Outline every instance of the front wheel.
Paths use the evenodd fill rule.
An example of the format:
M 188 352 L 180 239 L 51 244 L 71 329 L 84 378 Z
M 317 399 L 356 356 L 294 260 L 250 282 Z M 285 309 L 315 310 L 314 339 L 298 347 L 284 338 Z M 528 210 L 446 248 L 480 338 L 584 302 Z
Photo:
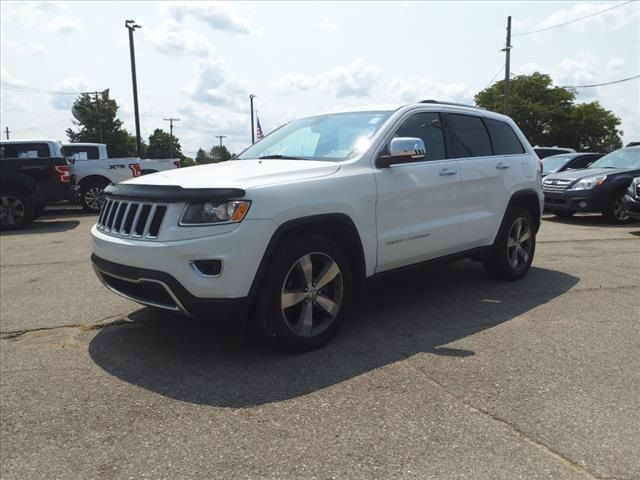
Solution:
M 484 261 L 485 270 L 493 277 L 501 280 L 515 280 L 523 278 L 530 268 L 535 250 L 535 234 L 532 218 L 528 211 L 520 207 L 513 207 L 507 213 L 503 228 L 496 239 L 491 252 Z
M 9 190 L 0 194 L 0 229 L 5 230 L 17 230 L 23 228 L 33 220 L 34 216 L 34 206 L 29 197 L 20 191 Z
M 106 180 L 92 180 L 82 185 L 81 188 L 80 202 L 84 211 L 91 213 L 99 213 L 104 202 L 103 195 L 104 190 L 110 183 Z
M 280 245 L 262 285 L 258 305 L 259 327 L 262 334 L 269 342 L 282 349 L 294 351 L 309 351 L 320 347 L 328 342 L 338 331 L 343 321 L 343 313 L 351 298 L 352 282 L 350 265 L 342 250 L 329 238 L 316 235 L 300 235 Z
M 607 207 L 603 213 L 607 221 L 618 224 L 622 224 L 626 223 L 630 221 L 630 217 L 625 210 L 624 205 L 624 199 L 625 191 L 623 190 L 613 194 L 607 205 Z

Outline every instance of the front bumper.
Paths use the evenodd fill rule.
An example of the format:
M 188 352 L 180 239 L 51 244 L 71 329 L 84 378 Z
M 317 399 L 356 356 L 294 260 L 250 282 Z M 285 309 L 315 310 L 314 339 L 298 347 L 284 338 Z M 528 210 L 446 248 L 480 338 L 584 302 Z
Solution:
M 566 190 L 562 192 L 553 192 L 543 191 L 544 195 L 544 206 L 545 210 L 555 210 L 581 212 L 600 212 L 604 210 L 606 206 L 603 196 L 592 190 L 584 190 L 574 191 Z
M 623 200 L 625 212 L 632 218 L 637 219 L 635 220 L 640 220 L 640 198 L 634 198 L 627 194 L 626 193 Z
M 211 316 L 227 318 L 246 315 L 249 303 L 247 297 L 230 299 L 208 298 L 199 298 L 192 295 L 175 278 L 168 274 L 160 271 L 127 266 L 108 261 L 94 254 L 91 258 L 95 272 L 106 288 L 115 293 L 128 299 L 144 305 L 181 313 L 196 318 L 205 318 Z

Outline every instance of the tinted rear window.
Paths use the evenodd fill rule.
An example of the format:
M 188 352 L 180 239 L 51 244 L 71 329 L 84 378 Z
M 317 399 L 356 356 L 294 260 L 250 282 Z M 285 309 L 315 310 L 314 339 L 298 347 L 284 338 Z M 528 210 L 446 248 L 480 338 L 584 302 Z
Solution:
M 493 143 L 494 153 L 498 155 L 520 154 L 525 153 L 525 150 L 513 129 L 507 124 L 503 122 L 491 119 L 485 119 L 485 122 L 489 131 Z
M 45 143 L 8 143 L 2 145 L 2 158 L 41 158 L 50 157 L 49 146 Z
M 452 150 L 449 157 L 458 158 L 492 155 L 491 145 L 487 131 L 480 117 L 458 114 L 447 114 L 447 129 L 451 144 Z
M 76 160 L 90 160 L 99 159 L 99 151 L 98 147 L 94 146 L 63 146 L 62 149 L 64 156 L 73 158 Z

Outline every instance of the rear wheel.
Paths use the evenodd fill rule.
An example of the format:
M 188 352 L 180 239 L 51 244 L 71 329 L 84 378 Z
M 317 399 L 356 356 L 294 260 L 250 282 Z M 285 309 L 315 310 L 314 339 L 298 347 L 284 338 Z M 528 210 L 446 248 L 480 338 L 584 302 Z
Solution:
M 81 185 L 81 191 L 80 200 L 83 210 L 90 213 L 99 213 L 104 202 L 103 195 L 104 190 L 109 184 L 109 180 L 91 180 Z
M 0 228 L 3 230 L 17 230 L 23 228 L 33 220 L 34 216 L 34 205 L 27 195 L 19 191 L 11 190 L 3 192 L 0 196 Z
M 343 321 L 343 312 L 351 297 L 352 285 L 351 271 L 348 260 L 340 248 L 331 240 L 325 237 L 316 235 L 300 235 L 281 245 L 271 265 L 261 288 L 257 311 L 260 333 L 273 345 L 282 349 L 296 351 L 309 351 L 320 347 L 328 342 L 338 331 Z
M 503 228 L 495 242 L 491 252 L 487 257 L 484 263 L 485 268 L 492 277 L 503 280 L 516 280 L 524 277 L 530 268 L 535 250 L 535 231 L 531 215 L 526 209 L 519 207 L 513 207 L 507 213 Z
M 630 221 L 630 217 L 626 212 L 624 206 L 624 200 L 625 190 L 620 190 L 622 191 L 615 192 L 610 199 L 607 205 L 607 207 L 603 213 L 607 221 L 613 223 L 622 224 L 626 223 Z

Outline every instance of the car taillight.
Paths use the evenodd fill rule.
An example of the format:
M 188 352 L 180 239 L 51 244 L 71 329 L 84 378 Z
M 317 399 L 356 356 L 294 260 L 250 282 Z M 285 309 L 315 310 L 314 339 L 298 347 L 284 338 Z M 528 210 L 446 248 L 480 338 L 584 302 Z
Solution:
M 180 160 L 174 160 L 174 162 L 173 162 L 176 168 L 180 168 Z
M 54 167 L 58 175 L 58 180 L 62 183 L 68 183 L 71 181 L 70 170 L 68 165 L 60 165 Z

